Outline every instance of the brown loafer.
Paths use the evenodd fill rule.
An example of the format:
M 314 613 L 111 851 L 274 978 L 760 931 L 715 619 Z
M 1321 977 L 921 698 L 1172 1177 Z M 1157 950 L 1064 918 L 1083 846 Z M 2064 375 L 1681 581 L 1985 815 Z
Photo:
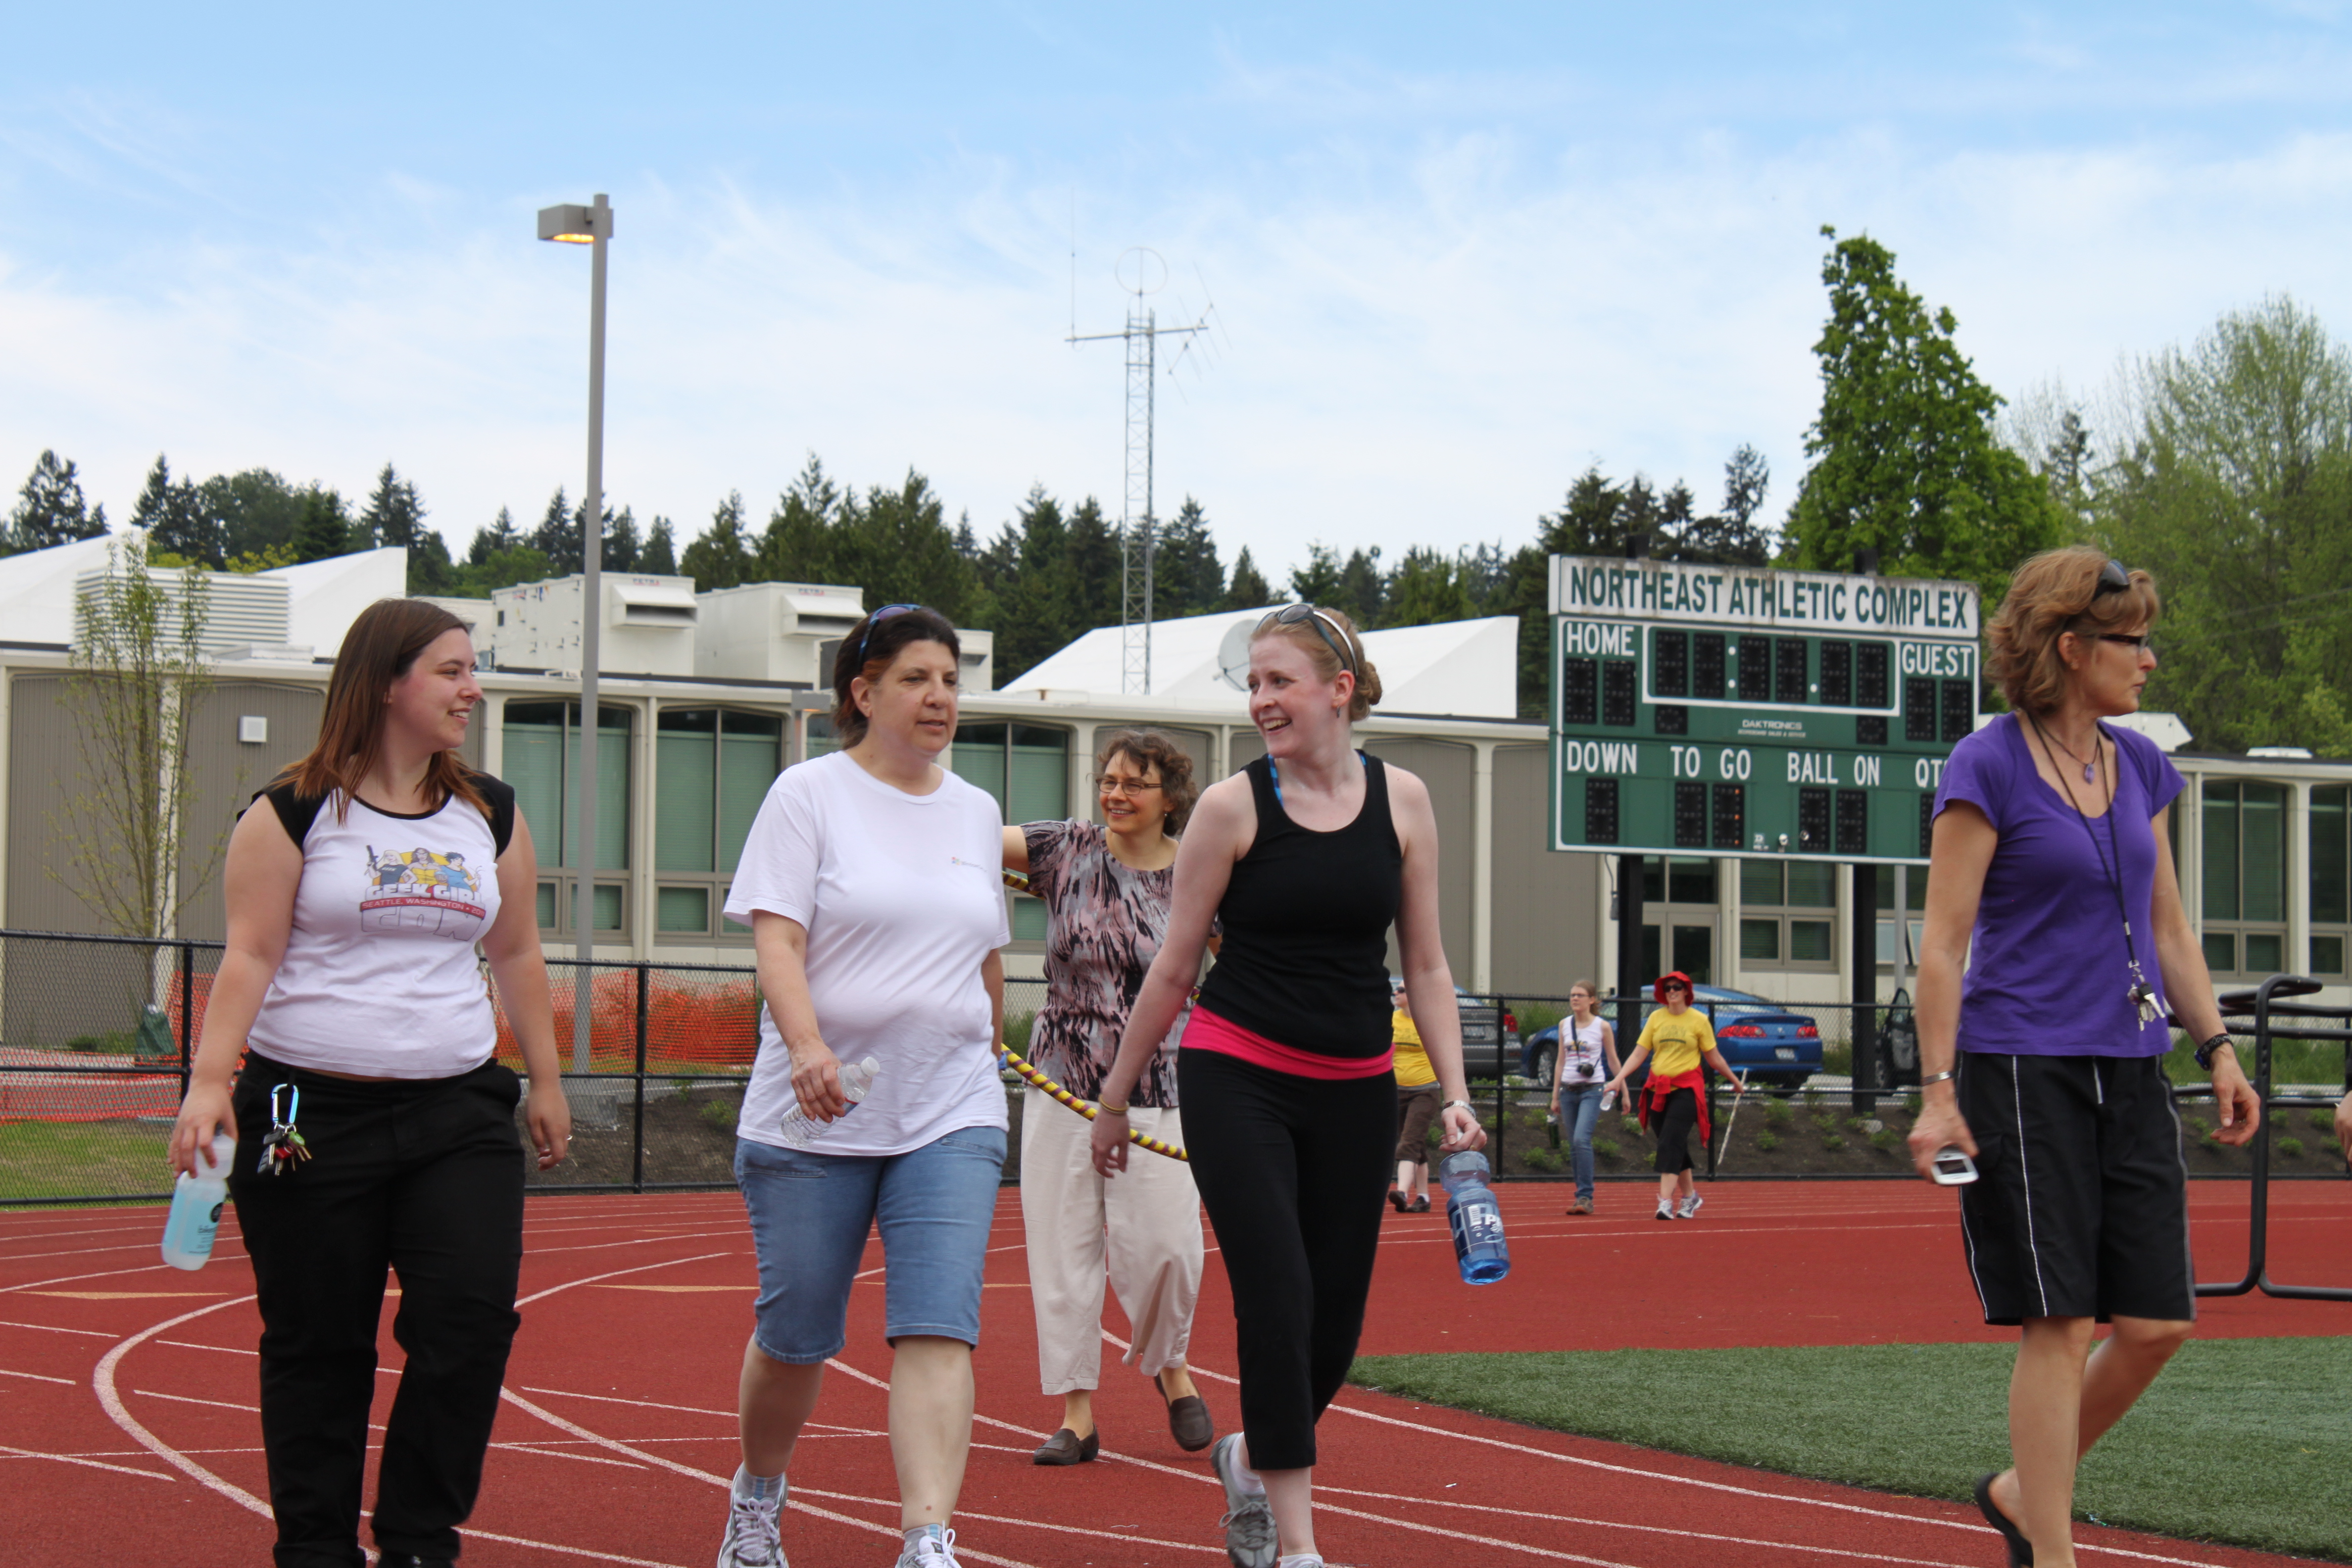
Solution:
M 1171 1398 L 1156 1374 L 1147 1374 L 1166 1405 L 1171 1436 L 1183 1451 L 1196 1452 L 1207 1447 L 1214 1441 L 1215 1434 L 1213 1419 L 1203 1400 L 1195 1394 Z
M 1391 1188 L 1387 1194 L 1390 1205 L 1399 1213 L 1408 1212 L 1408 1196 L 1402 1190 Z
M 1041 1466 L 1068 1466 L 1095 1460 L 1099 1451 L 1099 1434 L 1096 1431 L 1080 1439 L 1070 1428 L 1063 1427 L 1056 1430 L 1048 1440 L 1033 1453 L 1033 1463 Z

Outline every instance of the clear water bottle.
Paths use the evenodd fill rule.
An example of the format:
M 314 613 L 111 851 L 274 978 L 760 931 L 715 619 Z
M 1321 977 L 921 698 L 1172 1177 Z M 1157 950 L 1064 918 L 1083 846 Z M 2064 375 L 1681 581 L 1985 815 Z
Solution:
M 1613 1108 L 1617 1096 L 1617 1091 L 1612 1088 L 1604 1090 L 1600 1102 L 1600 1110 L 1605 1113 Z
M 812 1148 L 840 1118 L 830 1123 L 809 1116 L 795 1101 L 781 1121 L 781 1137 L 785 1146 L 804 1151 Z M 843 1066 L 839 1070 L 840 1090 L 852 1110 L 866 1097 L 878 1073 L 878 1062 L 870 1056 L 858 1062 Z
M 162 1260 L 172 1267 L 191 1271 L 201 1268 L 208 1260 L 227 1196 L 226 1179 L 236 1152 L 233 1137 L 225 1131 L 215 1135 L 209 1147 L 196 1150 L 194 1173 L 179 1174 L 161 1245 Z
M 1476 1285 L 1496 1282 L 1508 1276 L 1510 1262 L 1496 1198 L 1488 1184 L 1490 1167 L 1482 1153 L 1466 1150 L 1443 1158 L 1436 1173 L 1448 1194 L 1447 1213 L 1461 1277 L 1465 1283 Z

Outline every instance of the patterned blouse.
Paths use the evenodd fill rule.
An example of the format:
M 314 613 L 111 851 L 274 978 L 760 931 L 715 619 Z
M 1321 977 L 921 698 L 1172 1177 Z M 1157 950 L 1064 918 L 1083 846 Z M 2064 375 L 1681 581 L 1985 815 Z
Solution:
M 1045 963 L 1048 999 L 1034 1023 L 1027 1057 L 1076 1096 L 1095 1100 L 1114 1061 L 1129 1011 L 1167 931 L 1174 869 L 1139 870 L 1127 867 L 1108 851 L 1106 827 L 1086 821 L 1051 821 L 1024 824 L 1032 890 L 1048 905 L 1050 921 Z M 1177 1105 L 1176 1051 L 1189 1008 L 1179 1018 L 1143 1071 L 1129 1101 L 1138 1106 L 1173 1108 Z

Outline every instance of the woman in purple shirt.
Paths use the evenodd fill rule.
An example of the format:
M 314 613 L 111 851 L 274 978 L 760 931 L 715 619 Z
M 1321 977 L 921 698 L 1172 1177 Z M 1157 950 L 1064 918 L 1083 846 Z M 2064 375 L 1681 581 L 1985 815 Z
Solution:
M 2171 1045 L 2168 1009 L 2196 1041 L 2219 1105 L 2222 1142 L 2242 1145 L 2257 1127 L 2260 1108 L 2231 1050 L 2199 944 L 2180 903 L 2165 812 L 2183 784 L 2167 757 L 2141 735 L 2100 721 L 2133 712 L 2157 659 L 2147 633 L 2160 611 L 2153 580 L 2086 546 L 2037 555 L 2020 568 L 1989 634 L 1990 670 L 2013 710 L 1955 747 L 1937 791 L 1918 994 L 1923 1106 L 1909 1143 L 1922 1175 L 1948 1147 L 1971 1154 L 1979 1175 L 1959 1199 L 1966 1255 L 1987 1322 L 2021 1327 L 2009 1408 L 2014 1468 L 1979 1479 L 1975 1500 L 2007 1542 L 2011 1564 L 2072 1565 L 2071 1506 L 2078 1458 L 2137 1399 L 2189 1335 L 2195 1315 L 2179 1128 L 2162 1060 Z M 2114 1329 L 2094 1353 L 2095 1324 Z

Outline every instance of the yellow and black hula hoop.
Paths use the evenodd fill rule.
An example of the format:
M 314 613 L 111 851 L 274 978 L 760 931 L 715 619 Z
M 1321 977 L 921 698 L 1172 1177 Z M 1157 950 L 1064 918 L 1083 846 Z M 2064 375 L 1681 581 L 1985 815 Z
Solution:
M 1001 1060 L 1026 1082 L 1043 1091 L 1062 1105 L 1093 1121 L 1098 1115 L 1098 1108 L 1076 1096 L 1008 1047 L 1000 1047 Z M 1148 1137 L 1131 1129 L 1127 1133 L 1129 1142 L 1157 1154 L 1189 1163 L 1187 1150 Z M 1029 892 L 1028 879 L 1024 874 L 1008 868 L 1003 873 L 1005 885 L 1019 891 Z

